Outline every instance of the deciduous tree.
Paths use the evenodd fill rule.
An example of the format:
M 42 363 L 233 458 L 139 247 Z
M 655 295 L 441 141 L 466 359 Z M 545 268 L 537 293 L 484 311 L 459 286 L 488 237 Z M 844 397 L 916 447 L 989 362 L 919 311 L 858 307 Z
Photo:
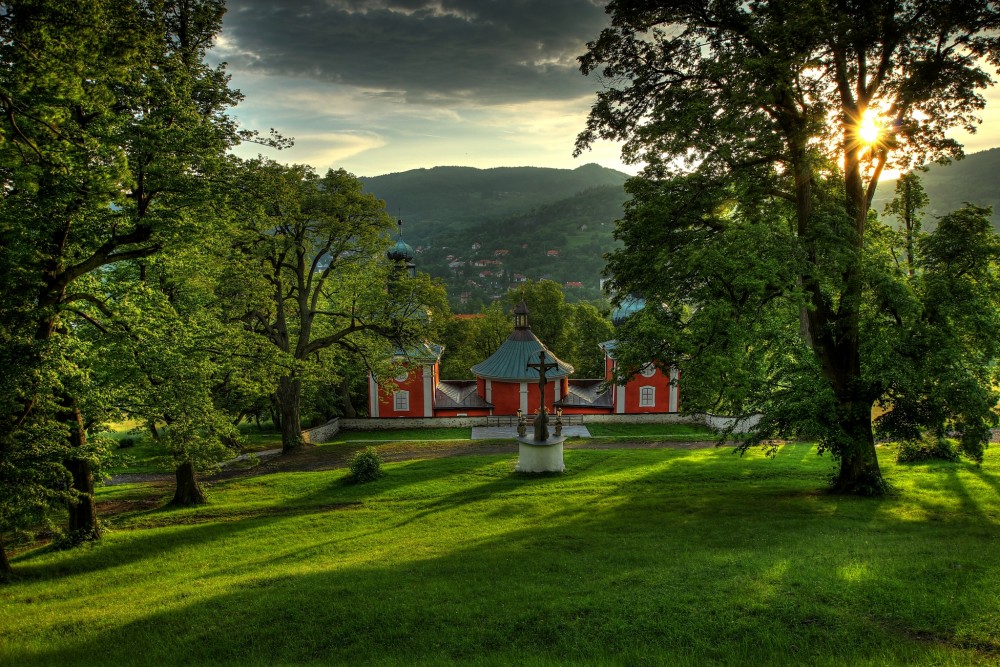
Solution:
M 245 323 L 294 361 L 279 381 L 275 392 L 280 411 L 283 451 L 288 452 L 302 445 L 300 415 L 303 383 L 323 351 L 337 346 L 374 366 L 397 350 L 404 352 L 428 336 L 441 318 L 432 315 L 446 311 L 443 290 L 422 273 L 410 278 L 402 268 L 389 263 L 384 256 L 393 222 L 384 209 L 384 202 L 362 191 L 361 182 L 344 170 L 329 170 L 322 178 L 307 166 L 286 166 L 259 159 L 245 164 L 235 182 L 235 205 L 242 205 L 245 233 L 236 246 L 239 255 L 232 264 L 241 271 L 232 277 L 246 303 Z
M 882 493 L 884 486 L 875 451 L 870 410 L 885 388 L 869 373 L 862 313 L 868 291 L 865 253 L 870 204 L 882 170 L 960 155 L 960 145 L 945 132 L 956 126 L 974 130 L 990 77 L 986 68 L 999 62 L 1000 6 L 980 0 L 877 2 L 707 2 L 614 0 L 607 7 L 613 21 L 580 59 L 584 73 L 601 72 L 605 85 L 577 142 L 580 151 L 599 138 L 624 141 L 623 156 L 630 161 L 645 161 L 646 184 L 632 184 L 633 194 L 647 197 L 629 210 L 621 236 L 627 244 L 612 262 L 618 294 L 645 287 L 648 302 L 668 304 L 672 329 L 690 338 L 694 319 L 702 323 L 705 346 L 724 342 L 734 353 L 729 368 L 716 367 L 737 382 L 774 382 L 764 370 L 781 358 L 778 342 L 791 354 L 802 345 L 807 350 L 780 380 L 811 389 L 794 407 L 788 402 L 782 410 L 749 389 L 719 394 L 716 402 L 738 410 L 752 403 L 766 411 L 761 434 L 816 433 L 841 464 L 834 488 L 843 493 Z M 684 252 L 681 258 L 644 247 L 652 241 L 635 235 L 643 217 L 667 211 L 662 234 Z M 683 369 L 693 362 L 662 342 L 655 342 L 663 363 L 677 363 Z M 724 319 L 714 325 L 702 317 L 715 308 Z M 668 193 L 694 208 L 687 210 L 663 199 Z M 703 262 L 713 255 L 726 273 Z M 664 182 L 669 176 L 686 171 L 695 175 Z M 701 262 L 686 271 L 681 261 Z M 698 393 L 685 392 L 689 407 Z M 795 324 L 797 343 L 787 337 Z
M 14 457 L 26 441 L 21 431 L 33 424 L 37 435 L 62 433 L 61 442 L 39 448 L 50 453 L 63 446 L 63 460 L 72 480 L 69 531 L 82 539 L 99 537 L 84 419 L 79 408 L 88 398 L 73 395 L 74 383 L 68 381 L 78 362 L 71 340 L 77 327 L 87 323 L 81 304 L 98 304 L 100 296 L 86 278 L 113 264 L 150 256 L 200 222 L 184 212 L 207 196 L 209 178 L 227 150 L 241 137 L 225 110 L 241 98 L 229 85 L 224 68 L 207 66 L 203 56 L 222 24 L 223 0 L 95 0 L 82 3 L 66 0 L 16 0 L 0 6 L 0 151 L 2 261 L 11 265 L 9 288 L 20 298 L 9 300 L 3 318 L 25 316 L 27 324 L 4 324 L 25 345 L 20 406 L 3 414 L 0 457 Z M 43 426 L 49 419 L 62 424 L 59 430 Z M 24 325 L 31 330 L 32 343 L 24 342 Z

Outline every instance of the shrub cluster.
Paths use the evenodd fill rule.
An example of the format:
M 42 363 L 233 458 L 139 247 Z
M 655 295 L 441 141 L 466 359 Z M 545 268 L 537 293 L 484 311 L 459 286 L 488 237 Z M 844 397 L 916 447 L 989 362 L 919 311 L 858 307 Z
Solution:
M 933 460 L 939 460 L 956 462 L 960 459 L 955 440 L 933 436 L 924 436 L 920 440 L 912 441 L 905 441 L 900 443 L 896 459 L 897 463 L 910 463 Z
M 356 452 L 349 463 L 349 473 L 346 479 L 351 483 L 364 483 L 374 481 L 382 477 L 383 473 L 382 468 L 383 460 L 374 447 L 369 446 L 363 450 Z

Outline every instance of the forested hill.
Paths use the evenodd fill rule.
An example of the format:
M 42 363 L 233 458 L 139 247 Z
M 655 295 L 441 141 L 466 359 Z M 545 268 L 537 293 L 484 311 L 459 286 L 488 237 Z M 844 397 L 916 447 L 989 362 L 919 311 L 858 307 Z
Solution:
M 1000 232 L 1000 148 L 994 148 L 973 154 L 947 165 L 931 165 L 928 171 L 919 175 L 929 199 L 929 204 L 925 212 L 925 228 L 932 229 L 935 225 L 935 217 L 947 214 L 963 206 L 966 202 L 982 206 L 993 206 L 993 227 Z M 886 203 L 894 196 L 895 180 L 880 183 L 872 208 L 881 215 Z M 889 219 L 888 223 L 893 224 L 895 220 Z
M 390 214 L 404 219 L 406 240 L 415 245 L 434 245 L 438 235 L 469 227 L 476 223 L 499 221 L 566 200 L 583 191 L 603 186 L 614 186 L 620 190 L 628 175 L 594 164 L 587 164 L 572 170 L 534 167 L 506 167 L 487 169 L 464 167 L 436 167 L 362 178 L 366 190 L 386 201 Z
M 455 312 L 474 312 L 522 280 L 549 278 L 565 286 L 568 301 L 600 298 L 599 284 L 604 264 L 603 255 L 614 247 L 613 222 L 621 217 L 626 174 L 591 163 L 571 170 L 529 167 L 507 167 L 481 170 L 467 167 L 435 167 L 361 179 L 366 190 L 386 201 L 390 214 L 404 219 L 404 238 L 417 249 L 416 263 L 420 269 L 445 280 Z M 967 202 L 994 207 L 993 224 L 1000 231 L 1000 147 L 973 154 L 949 165 L 933 165 L 921 175 L 930 203 L 925 212 L 925 229 L 934 229 L 935 217 L 951 212 Z M 881 182 L 872 208 L 880 214 L 894 193 L 895 181 Z
M 528 167 L 481 169 L 462 167 L 437 167 L 362 179 L 366 190 L 387 201 L 388 211 L 404 220 L 404 239 L 417 249 L 415 261 L 420 270 L 445 280 L 453 310 L 457 312 L 474 312 L 523 280 L 551 279 L 565 286 L 569 302 L 601 298 L 599 287 L 605 254 L 613 247 L 614 220 L 621 218 L 626 174 L 590 163 L 572 170 Z

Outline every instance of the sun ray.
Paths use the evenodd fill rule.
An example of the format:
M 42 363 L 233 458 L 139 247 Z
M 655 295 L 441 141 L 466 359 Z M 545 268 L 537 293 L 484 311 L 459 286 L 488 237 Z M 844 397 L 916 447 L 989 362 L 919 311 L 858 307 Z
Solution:
M 858 127 L 858 136 L 861 142 L 869 146 L 876 144 L 879 140 L 883 129 L 876 112 L 871 109 L 867 109 L 863 115 Z

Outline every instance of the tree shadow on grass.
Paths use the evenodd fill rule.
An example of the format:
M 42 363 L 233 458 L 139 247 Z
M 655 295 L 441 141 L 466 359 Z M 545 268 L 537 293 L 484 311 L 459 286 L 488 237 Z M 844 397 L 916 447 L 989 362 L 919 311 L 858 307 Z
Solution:
M 32 655 L 11 641 L 7 654 L 18 664 L 91 664 L 96 655 L 105 664 L 216 664 L 237 663 L 432 664 L 447 662 L 521 663 L 536 660 L 563 663 L 693 664 L 698 662 L 812 664 L 967 662 L 998 657 L 988 636 L 975 638 L 979 646 L 956 637 L 956 628 L 995 612 L 971 592 L 1000 580 L 1000 565 L 983 561 L 978 568 L 950 568 L 942 563 L 967 559 L 998 533 L 960 543 L 958 539 L 979 517 L 953 516 L 933 530 L 897 517 L 878 500 L 815 495 L 803 500 L 792 495 L 826 479 L 823 473 L 783 481 L 770 475 L 772 460 L 743 460 L 751 475 L 733 477 L 729 458 L 678 456 L 615 484 L 591 486 L 587 502 L 554 502 L 579 484 L 583 475 L 531 480 L 496 478 L 443 496 L 415 513 L 423 519 L 439 514 L 438 527 L 480 515 L 480 524 L 444 548 L 411 519 L 379 526 L 386 545 L 407 544 L 414 550 L 376 558 L 364 551 L 324 550 L 321 536 L 296 561 L 292 545 L 280 560 L 248 570 L 243 563 L 221 563 L 209 576 L 231 580 L 210 596 L 187 596 L 130 617 L 107 617 L 97 629 L 75 640 L 50 627 Z M 520 515 L 521 490 L 545 490 L 553 505 L 537 517 Z M 181 529 L 179 536 L 209 542 L 237 537 L 227 524 L 213 535 L 205 526 Z M 591 470 L 601 468 L 597 457 L 587 454 L 566 461 Z M 138 537 L 134 552 L 155 551 L 167 545 Z M 291 515 L 246 520 L 253 525 L 291 520 Z M 82 598 L 82 604 L 101 605 L 102 600 Z M 602 459 L 609 468 L 617 464 L 610 455 Z

